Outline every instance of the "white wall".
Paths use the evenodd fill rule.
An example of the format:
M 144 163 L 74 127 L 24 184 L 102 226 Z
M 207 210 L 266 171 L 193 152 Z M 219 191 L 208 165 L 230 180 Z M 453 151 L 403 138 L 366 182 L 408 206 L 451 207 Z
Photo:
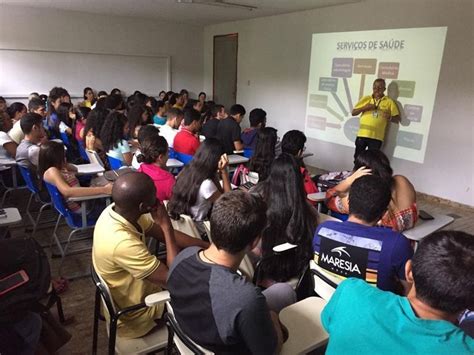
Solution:
M 90 14 L 78 12 L 30 8 L 0 5 L 0 48 L 7 49 L 25 49 L 95 53 L 139 55 L 171 56 L 171 89 L 175 91 L 185 88 L 197 95 L 202 89 L 203 78 L 202 73 L 202 38 L 203 32 L 202 27 L 188 25 L 168 24 L 160 21 L 123 17 Z M 87 77 L 100 75 L 91 67 L 89 72 L 85 72 L 83 86 L 88 86 Z M 67 75 L 58 68 L 58 75 Z M 110 90 L 113 88 L 96 88 Z
M 428 0 L 406 1 L 368 0 L 358 4 L 351 4 L 277 16 L 208 26 L 204 31 L 204 90 L 212 94 L 213 46 L 213 36 L 231 33 L 239 33 L 237 101 L 249 110 L 255 107 L 262 107 L 267 111 L 268 124 L 278 129 L 280 136 L 290 129 L 304 130 L 306 104 L 312 33 L 444 26 L 448 27 L 446 43 L 424 165 L 397 159 L 392 160 L 394 172 L 408 176 L 418 191 L 474 206 L 474 154 L 473 139 L 474 135 L 473 112 L 473 35 L 472 18 L 474 1 L 470 0 Z M 306 161 L 311 165 L 330 170 L 351 169 L 354 149 L 310 139 L 307 144 L 307 149 L 316 155 Z

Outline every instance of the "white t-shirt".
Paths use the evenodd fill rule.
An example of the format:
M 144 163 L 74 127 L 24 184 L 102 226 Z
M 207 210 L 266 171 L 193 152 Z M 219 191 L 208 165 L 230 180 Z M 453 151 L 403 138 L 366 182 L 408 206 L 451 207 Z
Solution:
M 8 143 L 13 142 L 12 138 L 5 132 L 1 131 L 0 132 L 0 159 L 10 159 L 14 157 L 10 157 L 6 150 L 5 151 L 4 145 Z
M 128 142 L 125 140 L 120 141 L 117 146 L 107 152 L 107 156 L 108 155 L 119 160 L 123 162 L 124 159 L 123 156 L 124 153 L 128 153 L 131 151 Z
M 142 163 L 139 163 L 137 158 L 141 153 L 140 149 L 137 149 L 133 155 L 132 162 L 132 167 L 137 170 L 140 168 L 141 164 Z
M 206 220 L 210 209 L 212 207 L 212 203 L 209 200 L 210 198 L 218 189 L 214 183 L 211 179 L 207 179 L 202 182 L 200 187 L 195 205 L 190 208 L 192 218 L 197 221 L 202 221 Z
M 17 145 L 18 144 L 24 139 L 25 135 L 21 129 L 20 120 L 18 120 L 13 126 L 8 133 L 8 134 L 11 139 L 10 141 L 14 141 Z
M 173 148 L 173 144 L 174 140 L 175 137 L 178 132 L 179 131 L 166 124 L 164 125 L 159 127 L 160 132 L 159 134 L 166 139 L 167 142 L 169 147 L 172 148 Z

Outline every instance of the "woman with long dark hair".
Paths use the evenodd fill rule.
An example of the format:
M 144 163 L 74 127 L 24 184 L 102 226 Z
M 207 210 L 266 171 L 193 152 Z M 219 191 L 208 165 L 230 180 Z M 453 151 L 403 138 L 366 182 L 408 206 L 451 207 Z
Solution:
M 129 125 L 125 116 L 121 113 L 117 111 L 111 111 L 106 118 L 100 134 L 103 148 L 107 155 L 111 157 L 122 161 L 123 165 L 131 166 L 133 156 L 130 149 L 128 142 L 125 138 L 129 132 Z
M 412 228 L 416 223 L 418 216 L 418 212 L 416 202 L 416 192 L 410 181 L 405 177 L 401 175 L 394 175 L 388 158 L 382 151 L 376 150 L 366 150 L 358 155 L 355 161 L 352 175 L 350 176 L 333 188 L 329 189 L 326 193 L 326 203 L 331 210 L 339 213 L 348 214 L 349 210 L 348 197 L 352 183 L 359 177 L 369 174 L 375 175 L 381 178 L 391 187 L 392 197 L 386 213 L 381 219 L 380 224 L 398 231 L 403 231 Z
M 137 139 L 138 130 L 141 126 L 153 123 L 153 122 L 148 111 L 146 105 L 137 104 L 132 106 L 128 112 L 128 116 L 127 116 L 129 127 L 130 134 L 130 138 Z
M 312 244 L 313 235 L 318 222 L 318 215 L 316 210 L 308 203 L 303 183 L 303 179 L 298 162 L 292 155 L 284 153 L 274 160 L 268 177 L 263 183 L 259 183 L 252 192 L 260 193 L 267 205 L 267 225 L 262 234 L 261 249 L 260 279 L 262 285 L 267 287 L 274 282 L 285 282 L 292 278 L 301 274 L 307 266 L 313 255 Z M 297 245 L 297 247 L 280 255 L 273 256 L 273 247 L 286 242 Z
M 56 110 L 57 116 L 57 120 L 54 126 L 50 127 L 50 129 L 56 132 L 65 133 L 72 136 L 72 129 L 75 118 L 75 114 L 73 105 L 67 102 L 63 102 L 59 104 Z
M 181 214 L 189 215 L 196 221 L 203 221 L 207 219 L 213 203 L 223 193 L 231 190 L 227 168 L 228 160 L 221 143 L 216 139 L 211 138 L 205 140 L 200 146 L 196 152 L 190 164 L 186 166 L 178 176 L 168 208 L 170 215 L 173 219 L 179 219 Z M 222 179 L 223 187 L 220 186 L 219 177 Z
M 273 162 L 275 158 L 275 147 L 277 140 L 277 130 L 273 128 L 269 127 L 265 127 L 258 130 L 257 137 L 257 142 L 255 151 L 252 157 L 249 162 L 249 169 L 250 171 L 258 173 L 259 182 L 265 181 L 268 176 L 270 169 L 270 167 Z
M 96 98 L 93 89 L 89 87 L 87 87 L 83 89 L 83 96 L 84 100 L 81 104 L 81 106 L 85 107 L 90 108 L 95 104 L 96 100 Z
M 41 145 L 39 155 L 38 173 L 45 181 L 57 187 L 60 192 L 65 199 L 67 207 L 74 213 L 80 213 L 80 203 L 67 200 L 67 198 L 106 194 L 111 194 L 112 188 L 112 184 L 108 184 L 104 186 L 90 187 L 81 187 L 76 176 L 77 170 L 71 165 L 66 162 L 64 144 L 54 141 L 49 141 Z

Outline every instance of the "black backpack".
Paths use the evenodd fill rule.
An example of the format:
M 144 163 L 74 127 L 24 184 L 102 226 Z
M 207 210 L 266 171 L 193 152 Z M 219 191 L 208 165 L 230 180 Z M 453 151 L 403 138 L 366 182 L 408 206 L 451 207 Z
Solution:
M 15 321 L 21 319 L 26 312 L 33 310 L 37 307 L 38 301 L 44 297 L 47 293 L 51 283 L 50 267 L 48 259 L 42 248 L 34 238 L 15 238 L 11 239 L 0 240 L 0 279 L 1 279 L 21 270 L 25 271 L 29 278 L 28 282 L 0 296 L 0 324 Z

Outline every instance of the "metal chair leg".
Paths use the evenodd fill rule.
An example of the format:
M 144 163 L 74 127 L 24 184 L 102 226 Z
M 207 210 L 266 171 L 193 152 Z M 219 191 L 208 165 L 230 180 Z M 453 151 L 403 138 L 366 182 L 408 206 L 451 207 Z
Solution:
M 92 351 L 92 355 L 97 355 L 98 332 L 99 315 L 100 311 L 100 293 L 97 287 L 96 286 L 95 298 L 94 313 L 93 334 Z
M 39 224 L 40 219 L 43 212 L 46 208 L 50 208 L 51 206 L 51 204 L 50 203 L 42 205 L 40 209 L 39 210 L 38 214 L 34 223 L 32 234 L 32 237 L 34 237 Z
M 64 252 L 60 242 L 59 238 L 57 234 L 57 230 L 59 226 L 60 221 L 62 217 L 60 213 L 57 220 L 57 221 L 50 240 L 50 247 L 51 253 L 53 256 L 53 251 L 52 249 L 53 245 L 53 241 L 57 243 L 56 244 L 62 256 L 63 254 L 64 256 Z
M 114 355 L 115 353 L 116 334 L 117 330 L 117 326 L 118 318 L 117 320 L 114 316 L 110 321 L 109 341 L 109 345 L 108 350 L 109 355 Z

